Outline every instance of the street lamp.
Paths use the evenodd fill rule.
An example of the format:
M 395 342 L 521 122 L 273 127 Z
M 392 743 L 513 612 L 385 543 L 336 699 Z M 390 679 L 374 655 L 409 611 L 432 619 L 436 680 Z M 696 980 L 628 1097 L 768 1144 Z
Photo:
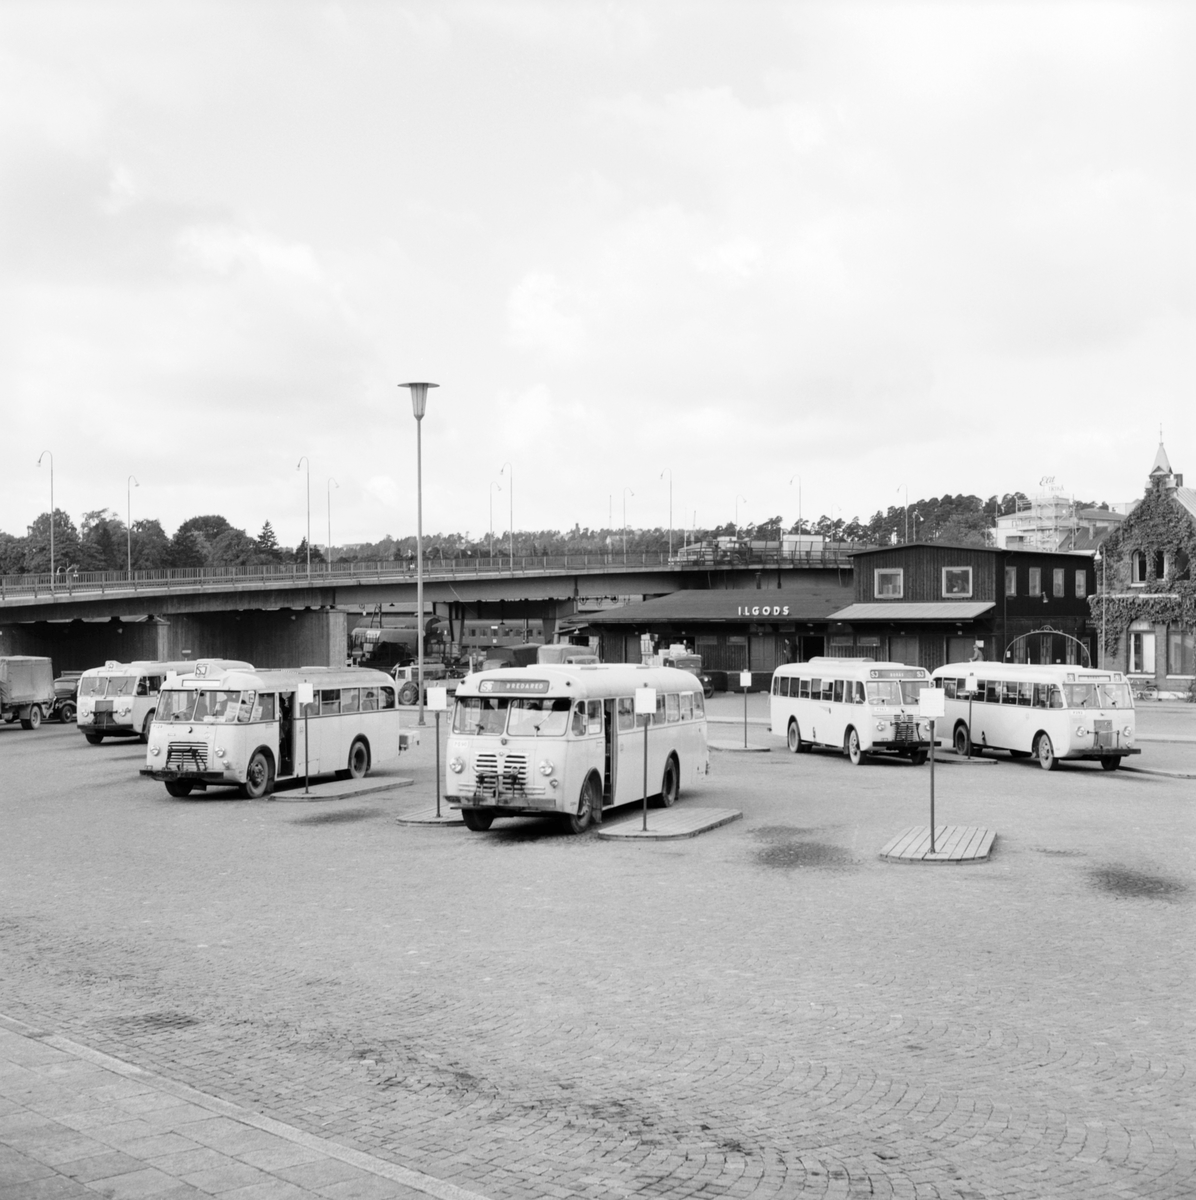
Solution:
M 1100 641 L 1098 661 L 1098 669 L 1105 669 L 1106 617 L 1107 600 L 1106 591 L 1106 558 L 1099 547 L 1094 554 L 1095 562 L 1101 565 L 1101 584 L 1100 588 L 1101 606 L 1101 622 Z
M 424 640 L 423 573 L 422 547 L 422 420 L 425 414 L 428 388 L 440 385 L 426 382 L 408 382 L 397 386 L 410 388 L 413 414 L 417 425 L 417 668 L 418 724 L 424 726 L 424 680 L 423 676 Z
M 502 491 L 501 484 L 491 480 L 489 496 L 489 511 L 490 515 L 489 534 L 489 540 L 491 567 L 493 566 L 494 549 L 493 528 L 493 497 L 495 489 Z
M 510 567 L 512 574 L 514 570 L 513 557 L 513 468 L 510 462 L 506 462 L 500 470 L 500 475 L 509 473 L 508 493 L 509 497 L 509 535 Z
M 634 497 L 635 493 L 631 488 L 625 486 L 623 490 L 623 535 L 622 539 L 623 545 L 623 560 L 626 564 L 626 537 L 627 533 L 626 502 L 628 492 Z
M 328 566 L 330 567 L 332 562 L 331 545 L 331 501 L 330 497 L 331 489 L 335 486 L 339 491 L 339 484 L 335 479 L 330 477 L 327 483 L 327 517 L 328 521 L 327 530 L 327 556 Z
M 306 462 L 307 466 L 307 522 L 306 545 L 307 557 L 306 568 L 308 577 L 310 577 L 311 555 L 310 497 L 310 462 L 306 455 L 301 457 L 297 465 L 297 470 L 301 469 Z
M 131 566 L 131 487 L 140 485 L 133 475 L 129 475 L 127 482 L 127 566 L 129 578 L 131 580 L 132 569 Z
M 53 590 L 54 570 L 54 516 L 55 512 L 54 503 L 54 475 L 53 456 L 51 452 L 46 450 L 39 456 L 38 463 L 39 468 L 43 458 L 48 456 L 50 461 L 50 496 L 51 500 L 50 521 L 50 564 L 51 590 Z
M 673 550 L 673 478 L 671 468 L 666 468 L 666 471 L 661 473 L 660 477 L 662 480 L 667 472 L 669 478 L 669 556 L 671 561 Z

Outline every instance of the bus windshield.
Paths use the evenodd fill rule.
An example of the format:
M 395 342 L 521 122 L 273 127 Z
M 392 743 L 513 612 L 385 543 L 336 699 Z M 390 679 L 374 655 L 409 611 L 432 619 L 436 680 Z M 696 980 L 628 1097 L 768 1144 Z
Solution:
M 866 686 L 868 703 L 876 705 L 899 705 L 902 701 L 902 690 L 898 680 L 882 680 L 880 681 L 869 681 Z
M 1114 683 L 1091 682 L 1063 684 L 1065 704 L 1066 708 L 1132 707 L 1128 684 Z
M 563 736 L 567 730 L 571 703 L 568 697 L 552 698 L 520 698 L 511 700 L 507 726 L 507 733 L 512 736 Z
M 114 676 L 108 678 L 106 696 L 125 696 L 134 694 L 136 683 L 136 677 Z
M 508 698 L 500 697 L 470 697 L 457 699 L 453 719 L 453 733 L 469 735 L 500 734 L 504 731 L 506 720 L 506 711 L 512 701 Z
M 931 685 L 927 679 L 904 679 L 899 681 L 901 689 L 903 703 L 907 705 L 918 705 L 921 691 Z
M 233 723 L 239 720 L 249 722 L 255 692 L 245 692 L 243 704 L 241 691 L 211 690 L 164 690 L 159 699 L 156 719 L 160 721 L 179 722 Z
M 136 682 L 136 677 L 108 676 L 92 676 L 81 679 L 79 690 L 80 697 L 124 696 L 133 694 Z

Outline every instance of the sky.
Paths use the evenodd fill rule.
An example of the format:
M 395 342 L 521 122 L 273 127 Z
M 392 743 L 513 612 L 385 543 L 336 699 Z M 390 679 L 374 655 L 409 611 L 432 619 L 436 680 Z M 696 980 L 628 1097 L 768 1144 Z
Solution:
M 189 516 L 217 512 L 254 535 L 268 519 L 285 545 L 306 536 L 338 545 L 415 532 L 417 432 L 403 381 L 436 381 L 422 426 L 424 532 L 603 527 L 694 526 L 871 513 L 927 495 L 1047 490 L 1116 503 L 1140 496 L 1162 432 L 1173 467 L 1196 481 L 1196 8 L 1179 4 L 553 2 L 176 4 L 5 0 L 0 22 L 0 530 L 20 534 L 49 504 L 49 449 L 58 508 L 160 518 L 168 534 Z

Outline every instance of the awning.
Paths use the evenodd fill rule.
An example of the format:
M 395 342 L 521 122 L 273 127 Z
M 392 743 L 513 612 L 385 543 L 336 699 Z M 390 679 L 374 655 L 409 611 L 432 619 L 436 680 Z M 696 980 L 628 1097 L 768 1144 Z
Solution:
M 590 627 L 645 626 L 656 624 L 721 624 L 730 626 L 766 623 L 822 622 L 853 593 L 850 575 L 846 584 L 840 584 L 835 573 L 822 574 L 811 572 L 809 576 L 782 588 L 740 589 L 687 589 L 649 600 L 584 614 Z
M 956 622 L 971 621 L 995 608 L 995 602 L 956 602 L 946 601 L 930 603 L 866 603 L 854 604 L 831 615 L 830 621 L 847 622 Z

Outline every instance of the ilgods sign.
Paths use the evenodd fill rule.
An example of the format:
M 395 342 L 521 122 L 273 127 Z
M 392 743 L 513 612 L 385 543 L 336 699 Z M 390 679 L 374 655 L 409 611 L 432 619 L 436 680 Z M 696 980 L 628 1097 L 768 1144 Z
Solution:
M 757 605 L 753 606 L 738 606 L 737 611 L 737 616 L 766 617 L 772 616 L 781 617 L 788 616 L 790 611 L 790 605 Z

